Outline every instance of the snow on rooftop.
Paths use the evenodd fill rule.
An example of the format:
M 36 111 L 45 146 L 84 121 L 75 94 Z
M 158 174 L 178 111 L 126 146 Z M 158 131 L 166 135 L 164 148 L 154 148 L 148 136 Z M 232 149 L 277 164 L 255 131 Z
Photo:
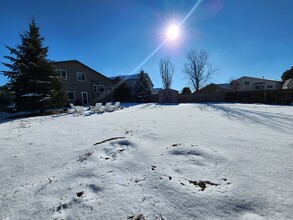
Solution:
M 0 114 L 0 219 L 140 219 L 239 219 L 293 219 L 292 169 L 293 165 L 292 157 L 293 153 L 292 136 L 293 112 L 292 106 L 248 105 L 242 104 L 191 104 L 169 105 L 144 104 L 132 106 L 109 113 L 92 114 L 87 110 L 84 115 L 64 114 L 31 118 L 5 119 L 8 114 Z

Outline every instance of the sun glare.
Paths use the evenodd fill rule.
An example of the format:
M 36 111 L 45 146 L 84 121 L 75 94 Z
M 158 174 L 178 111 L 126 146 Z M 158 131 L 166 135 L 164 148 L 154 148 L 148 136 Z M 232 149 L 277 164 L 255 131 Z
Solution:
M 168 27 L 166 35 L 167 35 L 167 39 L 172 41 L 176 40 L 179 36 L 179 27 L 175 25 L 172 25 Z

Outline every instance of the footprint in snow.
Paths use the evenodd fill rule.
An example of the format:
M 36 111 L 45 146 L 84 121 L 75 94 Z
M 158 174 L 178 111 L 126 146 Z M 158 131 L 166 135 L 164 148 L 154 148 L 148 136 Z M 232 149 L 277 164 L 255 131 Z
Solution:
M 99 149 L 97 153 L 100 159 L 103 160 L 114 161 L 118 159 L 119 158 L 125 157 L 129 152 L 135 148 L 135 144 L 128 140 L 121 140 L 119 141 L 114 141 L 109 143 L 108 146 L 103 148 Z

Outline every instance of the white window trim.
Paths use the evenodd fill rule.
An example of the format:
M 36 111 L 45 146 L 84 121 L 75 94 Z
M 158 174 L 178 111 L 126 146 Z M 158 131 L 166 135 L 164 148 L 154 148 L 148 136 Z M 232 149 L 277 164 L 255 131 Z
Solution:
M 105 85 L 98 85 L 98 92 L 101 93 L 105 93 L 106 92 L 106 88 Z M 100 92 L 100 87 L 103 87 L 104 88 L 104 92 Z
M 86 82 L 86 74 L 83 72 L 77 72 L 77 76 L 76 74 L 77 78 L 77 81 L 82 82 Z M 85 80 L 79 80 L 78 77 L 79 74 L 84 74 L 84 76 Z
M 75 91 L 66 91 L 68 99 L 69 100 L 76 100 L 76 98 Z M 68 93 L 73 93 L 74 95 L 74 99 L 69 99 Z
M 61 69 L 56 69 L 56 74 L 57 72 L 58 71 L 62 71 L 60 72 L 65 71 L 66 76 L 64 77 L 62 77 L 62 73 L 60 76 L 62 79 L 67 80 L 67 70 Z

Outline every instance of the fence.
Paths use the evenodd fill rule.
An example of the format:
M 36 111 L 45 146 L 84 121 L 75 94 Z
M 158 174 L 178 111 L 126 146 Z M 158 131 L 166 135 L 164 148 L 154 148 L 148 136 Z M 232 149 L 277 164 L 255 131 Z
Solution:
M 230 92 L 225 94 L 225 101 L 228 102 L 249 103 L 253 103 L 274 104 L 289 104 L 293 103 L 293 91 L 292 89 L 290 90 L 275 90 L 259 91 L 255 91 L 235 92 Z
M 182 103 L 186 103 L 203 102 L 225 102 L 225 93 L 223 92 L 219 93 L 201 93 L 183 94 L 179 94 L 179 102 Z
M 199 93 L 183 94 L 179 94 L 179 103 L 187 103 L 208 102 L 227 102 L 248 103 L 252 103 L 275 104 L 282 104 L 289 105 L 293 103 L 293 89 L 288 90 L 278 90 L 256 91 L 235 92 L 207 93 Z M 157 102 L 159 97 L 154 96 L 152 101 Z

